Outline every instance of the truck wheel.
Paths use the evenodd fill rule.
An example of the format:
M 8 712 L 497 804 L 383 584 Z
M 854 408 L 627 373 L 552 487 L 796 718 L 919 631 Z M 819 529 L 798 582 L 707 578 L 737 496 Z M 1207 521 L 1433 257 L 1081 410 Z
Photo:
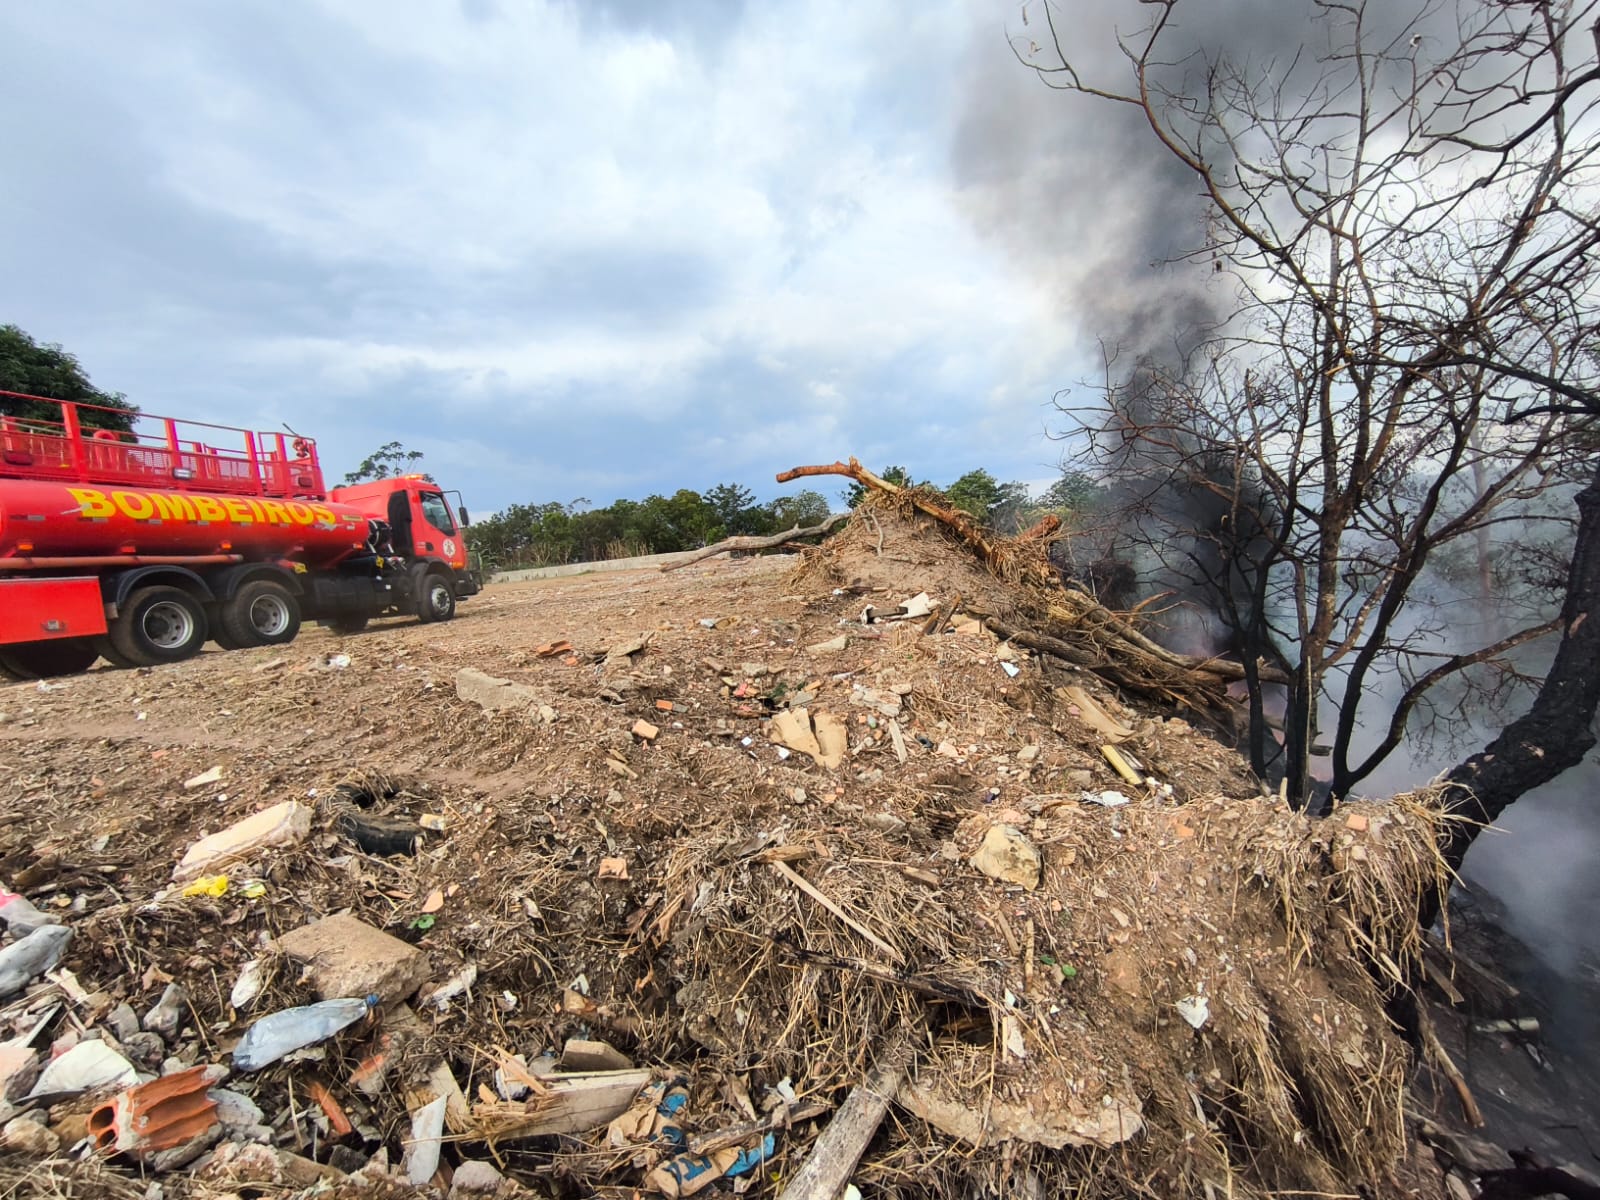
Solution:
M 137 666 L 150 666 L 181 661 L 199 653 L 210 634 L 202 605 L 185 591 L 171 586 L 153 586 L 133 591 L 109 632 L 111 646 L 121 658 Z
M 0 648 L 0 671 L 20 680 L 38 679 L 79 673 L 88 669 L 99 656 L 91 638 L 83 637 L 13 645 Z
M 363 615 L 335 617 L 328 622 L 328 626 L 333 633 L 340 636 L 347 636 L 362 632 L 368 626 L 369 618 Z
M 296 637 L 301 625 L 301 615 L 298 601 L 286 587 L 272 580 L 258 580 L 244 584 L 236 594 L 221 605 L 219 643 L 228 648 L 287 644 Z M 229 647 L 222 642 L 223 637 L 236 645 Z
M 419 579 L 417 591 L 417 615 L 420 623 L 430 623 L 450 620 L 455 614 L 456 602 L 452 581 L 446 576 L 438 572 L 428 572 Z

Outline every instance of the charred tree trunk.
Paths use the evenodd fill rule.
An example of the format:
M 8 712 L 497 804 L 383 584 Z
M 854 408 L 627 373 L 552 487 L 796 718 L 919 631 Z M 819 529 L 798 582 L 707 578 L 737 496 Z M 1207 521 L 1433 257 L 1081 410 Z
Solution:
M 1443 852 L 1452 869 L 1457 869 L 1478 833 L 1519 797 L 1577 765 L 1597 742 L 1593 725 L 1600 700 L 1600 469 L 1597 465 L 1593 481 L 1577 496 L 1579 519 L 1561 619 L 1562 638 L 1553 663 L 1528 713 L 1506 727 L 1488 747 L 1459 764 L 1446 776 L 1445 810 L 1465 819 L 1450 823 Z M 1430 924 L 1435 912 L 1425 912 Z

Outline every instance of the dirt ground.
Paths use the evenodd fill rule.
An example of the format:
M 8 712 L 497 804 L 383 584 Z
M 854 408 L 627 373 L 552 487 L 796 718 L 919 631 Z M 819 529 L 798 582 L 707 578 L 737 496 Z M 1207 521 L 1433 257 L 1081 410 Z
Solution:
M 222 1062 L 254 1016 L 313 998 L 295 969 L 270 952 L 272 938 L 331 913 L 348 912 L 424 951 L 430 979 L 414 1003 L 423 1033 L 379 1096 L 354 1090 L 350 1075 L 383 1035 L 356 1032 L 230 1085 L 255 1098 L 279 1148 L 347 1170 L 377 1153 L 397 1160 L 409 1136 L 407 1090 L 444 1062 L 484 1121 L 452 1128 L 439 1187 L 457 1162 L 490 1158 L 510 1177 L 501 1194 L 634 1195 L 668 1151 L 589 1132 L 524 1140 L 488 1137 L 508 1054 L 532 1064 L 574 1036 L 604 1039 L 662 1083 L 687 1087 L 686 1125 L 701 1136 L 763 1120 L 777 1132 L 755 1168 L 714 1188 L 778 1195 L 827 1120 L 785 1121 L 797 1103 L 833 1111 L 872 1064 L 899 1055 L 909 1077 L 854 1178 L 865 1195 L 1194 1193 L 1394 1187 L 1417 1172 L 1398 1104 L 1406 1060 L 1360 954 L 1405 955 L 1405 941 L 1386 942 L 1383 886 L 1423 887 L 1431 830 L 1419 808 L 1363 805 L 1316 827 L 1260 797 L 1236 757 L 1176 714 L 1141 710 L 1087 674 L 1004 645 L 965 617 L 930 637 L 915 622 L 862 624 L 866 605 L 890 614 L 918 591 L 994 613 L 1011 602 L 999 584 L 927 530 L 857 523 L 827 555 L 721 559 L 666 574 L 649 570 L 490 586 L 447 624 L 381 623 L 347 638 L 308 628 L 290 647 L 207 653 L 181 665 L 0 687 L 0 741 L 10 753 L 0 829 L 0 879 L 73 926 L 68 974 L 0 1007 L 1 1035 L 65 1000 L 68 1028 L 85 1037 L 121 1001 L 142 1014 L 174 979 L 189 993 L 183 1030 L 142 1067 Z M 200 837 L 285 799 L 317 811 L 309 838 L 241 863 L 222 895 L 183 896 L 172 867 Z M 378 785 L 375 812 L 432 823 L 416 856 L 362 854 L 338 829 L 327 803 L 351 777 Z M 18 1193 L 145 1195 L 135 1171 L 89 1177 L 68 1156 L 82 1111 L 51 1111 L 63 1148 L 45 1187 L 35 1164 L 13 1177 Z M 837 721 L 846 741 L 839 767 L 773 741 L 775 719 L 798 711 Z M 972 857 L 999 826 L 1038 850 L 1037 879 L 1021 887 L 975 870 Z M 528 701 L 494 713 L 457 695 L 462 667 L 522 686 Z M 1151 784 L 1129 785 L 1110 766 L 1085 695 L 1126 732 L 1119 740 Z M 266 962 L 267 987 L 245 1012 L 229 1001 L 242 967 Z M 308 1096 L 325 1087 L 355 1126 L 342 1136 Z M 210 1185 L 169 1174 L 166 1196 Z

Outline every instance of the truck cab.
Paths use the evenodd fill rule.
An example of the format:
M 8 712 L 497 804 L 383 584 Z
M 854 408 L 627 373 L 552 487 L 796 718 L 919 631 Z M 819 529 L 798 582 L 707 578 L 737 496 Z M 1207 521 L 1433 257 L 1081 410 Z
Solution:
M 386 524 L 391 552 L 410 561 L 416 592 L 416 609 L 425 619 L 442 620 L 453 614 L 455 600 L 477 594 L 482 588 L 481 572 L 472 565 L 464 532 L 470 521 L 465 507 L 459 503 L 459 493 L 448 493 L 425 474 L 410 474 L 332 489 L 328 499 L 337 504 L 360 510 L 372 520 Z M 335 620 L 326 622 L 337 629 L 349 627 L 349 622 Z M 454 509 L 450 501 L 452 495 L 457 500 Z

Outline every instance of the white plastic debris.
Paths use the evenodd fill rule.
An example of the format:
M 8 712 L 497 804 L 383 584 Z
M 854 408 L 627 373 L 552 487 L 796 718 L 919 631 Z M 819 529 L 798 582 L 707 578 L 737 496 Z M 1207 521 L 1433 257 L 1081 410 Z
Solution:
M 102 1088 L 129 1086 L 138 1082 L 137 1072 L 130 1062 L 104 1042 L 96 1039 L 80 1042 L 47 1065 L 29 1095 L 29 1099 L 75 1095 Z
M 1085 801 L 1109 808 L 1116 808 L 1124 806 L 1132 801 L 1124 794 L 1113 789 L 1099 792 L 1086 792 L 1083 797 Z
M 260 993 L 263 988 L 265 960 L 255 959 L 248 962 L 243 966 L 230 994 L 230 1006 L 239 1012 L 247 1009 Z
M 1175 1006 L 1182 1018 L 1193 1028 L 1198 1030 L 1205 1024 L 1210 1015 L 1208 999 L 1203 995 L 1185 997 L 1176 1002 Z
M 428 1183 L 438 1169 L 448 1096 L 442 1095 L 412 1113 L 412 1137 L 405 1153 L 405 1167 L 408 1181 L 418 1188 Z

